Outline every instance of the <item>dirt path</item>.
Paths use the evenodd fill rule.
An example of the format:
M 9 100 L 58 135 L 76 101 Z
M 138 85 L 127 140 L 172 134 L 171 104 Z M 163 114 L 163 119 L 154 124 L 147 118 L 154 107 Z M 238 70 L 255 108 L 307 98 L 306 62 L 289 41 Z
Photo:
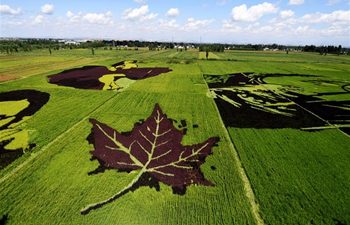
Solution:
M 19 76 L 0 76 L 0 82 L 4 82 L 17 79 L 22 78 Z

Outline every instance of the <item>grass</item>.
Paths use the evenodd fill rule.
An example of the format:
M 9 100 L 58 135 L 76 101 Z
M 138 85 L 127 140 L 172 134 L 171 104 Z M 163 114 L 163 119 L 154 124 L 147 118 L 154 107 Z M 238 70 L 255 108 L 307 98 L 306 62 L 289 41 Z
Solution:
M 350 186 L 349 175 L 350 167 L 348 163 L 349 155 L 350 138 L 346 138 L 344 134 L 336 130 L 331 130 L 315 132 L 303 132 L 299 130 L 287 129 L 245 129 L 229 128 L 230 135 L 235 146 L 238 150 L 243 164 L 246 169 L 260 205 L 263 219 L 271 224 L 333 224 L 337 220 L 347 223 L 349 219 L 349 208 L 348 203 L 350 199 L 348 188 Z
M 50 93 L 50 101 L 26 123 L 28 128 L 35 130 L 30 140 L 38 144 L 31 154 L 27 154 L 2 171 L 0 176 L 3 177 L 27 160 L 31 161 L 2 182 L 0 189 L 1 197 L 0 204 L 7 207 L 1 207 L 0 214 L 9 216 L 8 224 L 46 224 L 51 223 L 74 224 L 181 224 L 207 223 L 222 224 L 244 223 L 253 224 L 254 219 L 238 173 L 235 169 L 235 162 L 228 146 L 229 141 L 225 136 L 225 128 L 211 125 L 220 123 L 213 101 L 205 96 L 206 87 L 199 69 L 188 64 L 181 65 L 173 64 L 171 68 L 173 72 L 136 82 L 125 91 L 118 93 L 114 92 L 81 90 L 48 84 L 45 77 L 59 70 L 46 71 L 44 67 L 38 74 L 17 81 L 1 83 L 1 91 L 30 88 Z M 87 118 L 95 118 L 113 127 L 119 131 L 129 131 L 136 122 L 149 116 L 155 103 L 159 103 L 165 113 L 170 117 L 179 121 L 183 119 L 187 121 L 188 131 L 183 140 L 183 145 L 199 143 L 212 136 L 220 136 L 222 140 L 218 147 L 214 148 L 212 156 L 207 157 L 206 163 L 201 167 L 206 178 L 216 184 L 216 187 L 190 186 L 184 196 L 173 195 L 170 187 L 162 184 L 160 192 L 144 187 L 126 195 L 114 202 L 85 216 L 80 215 L 80 210 L 88 204 L 110 197 L 120 190 L 134 178 L 135 174 L 119 173 L 112 171 L 89 177 L 87 173 L 97 168 L 97 162 L 91 162 L 89 152 L 92 148 L 86 140 L 91 128 Z M 164 61 L 153 59 L 157 52 L 140 52 L 139 67 L 160 66 L 169 66 Z M 108 58 L 103 64 L 114 63 L 119 59 L 112 60 Z M 184 210 L 191 213 L 183 217 Z M 215 166 L 216 170 L 212 170 L 210 166 Z M 151 57 L 144 60 L 145 55 Z
M 343 56 L 320 56 L 315 54 L 295 53 L 233 51 L 215 54 L 216 60 L 202 60 L 199 52 L 168 50 L 153 51 L 115 50 L 95 50 L 94 56 L 90 50 L 53 51 L 51 56 L 45 51 L 0 55 L 1 64 L 0 75 L 20 75 L 23 79 L 0 83 L 0 92 L 23 89 L 33 89 L 50 93 L 50 100 L 45 106 L 24 123 L 31 131 L 29 140 L 38 146 L 0 172 L 0 216 L 7 215 L 9 224 L 226 224 L 256 224 L 251 206 L 239 171 L 230 146 L 232 142 L 237 151 L 254 193 L 256 202 L 260 205 L 260 215 L 266 224 L 333 224 L 337 222 L 350 223 L 349 212 L 349 154 L 350 138 L 337 130 L 308 132 L 292 129 L 272 129 L 228 128 L 229 136 L 222 122 L 213 99 L 207 97 L 208 88 L 201 74 L 227 74 L 240 72 L 319 75 L 316 79 L 349 81 L 350 67 L 350 58 Z M 93 118 L 107 124 L 120 132 L 130 131 L 135 123 L 151 115 L 155 102 L 159 104 L 168 117 L 178 121 L 186 120 L 188 129 L 182 143 L 186 145 L 199 143 L 213 136 L 220 136 L 220 141 L 201 168 L 205 178 L 214 183 L 216 187 L 198 186 L 189 186 L 184 196 L 173 195 L 170 187 L 161 183 L 159 192 L 148 187 L 142 187 L 85 216 L 80 215 L 80 210 L 87 205 L 110 197 L 127 185 L 138 173 L 118 173 L 112 170 L 92 176 L 86 174 L 97 168 L 98 162 L 90 161 L 92 146 L 86 140 L 92 127 L 87 118 Z M 138 67 L 169 67 L 173 72 L 138 81 L 122 92 L 116 92 L 76 89 L 47 83 L 46 76 L 60 72 L 65 69 L 76 68 L 87 65 L 104 65 L 109 67 L 115 62 L 138 59 Z M 265 79 L 270 83 L 302 86 L 311 93 L 319 91 L 313 83 L 306 82 L 300 77 Z M 337 91 L 339 86 L 325 85 L 320 91 L 329 92 Z M 339 99 L 350 100 L 342 95 Z
M 217 59 L 221 58 L 216 54 L 218 53 L 208 52 L 208 59 L 214 60 L 212 59 Z M 199 52 L 198 58 L 201 59 L 206 59 L 206 52 Z

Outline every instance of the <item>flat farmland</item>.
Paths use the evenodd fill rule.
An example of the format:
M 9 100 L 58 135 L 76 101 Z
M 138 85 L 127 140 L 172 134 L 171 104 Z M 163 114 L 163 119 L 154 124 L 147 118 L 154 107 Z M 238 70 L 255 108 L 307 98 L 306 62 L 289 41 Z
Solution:
M 350 122 L 350 58 L 346 56 L 322 56 L 309 53 L 251 52 L 233 51 L 209 54 L 209 60 L 205 60 L 205 54 L 193 51 L 161 50 L 157 51 L 133 50 L 96 50 L 93 56 L 90 50 L 64 50 L 51 53 L 41 51 L 0 56 L 1 63 L 0 76 L 18 76 L 22 78 L 0 83 L 0 98 L 2 93 L 31 90 L 49 94 L 48 102 L 20 123 L 12 124 L 8 129 L 27 131 L 29 148 L 0 171 L 0 220 L 8 224 L 350 224 L 350 219 L 350 138 L 349 134 Z M 145 125 L 154 112 L 155 105 L 159 105 L 162 111 L 175 129 L 182 131 L 181 146 L 191 146 L 193 154 L 195 147 L 214 137 L 218 140 L 211 148 L 210 154 L 196 158 L 196 163 L 189 163 L 197 173 L 179 190 L 169 181 L 153 176 L 150 168 L 145 180 L 129 188 L 138 176 L 138 170 L 103 167 L 100 158 L 93 160 L 91 151 L 97 151 L 97 137 L 90 119 L 94 119 L 114 130 L 116 144 L 120 135 L 131 139 L 133 129 Z M 85 86 L 86 76 L 63 80 L 56 84 L 51 82 L 50 76 L 80 70 L 85 66 L 85 72 L 90 68 L 105 68 L 118 74 L 107 84 L 112 90 L 98 90 L 93 86 Z M 110 198 L 122 190 L 128 191 L 105 204 L 82 215 L 83 208 Z M 128 71 L 144 71 L 148 72 L 136 80 Z M 18 117 L 0 112 L 3 125 L 10 118 Z M 2 101 L 12 106 L 20 99 L 22 104 L 26 97 Z M 160 74 L 154 74 L 157 68 L 164 68 Z M 11 150 L 1 150 L 1 157 Z M 168 153 L 164 152 L 153 159 L 158 159 Z M 147 130 L 156 129 L 148 124 Z M 15 137 L 9 141 L 22 141 Z M 136 139 L 133 143 L 142 143 L 140 139 Z M 74 82 L 81 83 L 73 88 Z M 154 147 L 168 143 L 164 142 Z

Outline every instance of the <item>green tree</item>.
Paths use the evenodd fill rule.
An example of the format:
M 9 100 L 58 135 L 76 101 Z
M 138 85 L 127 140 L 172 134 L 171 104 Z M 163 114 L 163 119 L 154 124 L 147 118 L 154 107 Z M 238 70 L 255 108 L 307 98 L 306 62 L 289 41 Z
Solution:
M 342 45 L 339 45 L 338 47 L 337 54 L 340 55 L 342 51 Z

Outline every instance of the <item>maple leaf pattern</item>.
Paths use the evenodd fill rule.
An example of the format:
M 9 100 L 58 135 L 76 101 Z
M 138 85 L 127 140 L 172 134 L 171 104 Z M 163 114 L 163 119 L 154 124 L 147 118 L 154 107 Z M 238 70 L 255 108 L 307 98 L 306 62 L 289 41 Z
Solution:
M 122 171 L 139 170 L 138 176 L 123 191 L 132 188 L 142 175 L 147 174 L 165 184 L 184 191 L 188 185 L 199 185 L 214 186 L 214 184 L 205 178 L 200 170 L 200 166 L 205 162 L 205 158 L 210 154 L 213 146 L 218 141 L 218 137 L 212 137 L 201 143 L 189 146 L 183 146 L 181 143 L 184 132 L 183 130 L 178 130 L 162 111 L 159 105 L 156 104 L 152 114 L 141 124 L 136 124 L 129 135 L 123 135 L 110 127 L 93 119 L 89 119 L 93 126 L 94 146 L 94 150 L 90 152 L 93 156 L 99 160 L 103 167 L 117 169 Z M 87 208 L 81 212 L 86 215 L 91 209 L 97 208 L 96 204 Z M 115 196 L 103 202 L 97 204 L 101 206 L 116 199 Z

